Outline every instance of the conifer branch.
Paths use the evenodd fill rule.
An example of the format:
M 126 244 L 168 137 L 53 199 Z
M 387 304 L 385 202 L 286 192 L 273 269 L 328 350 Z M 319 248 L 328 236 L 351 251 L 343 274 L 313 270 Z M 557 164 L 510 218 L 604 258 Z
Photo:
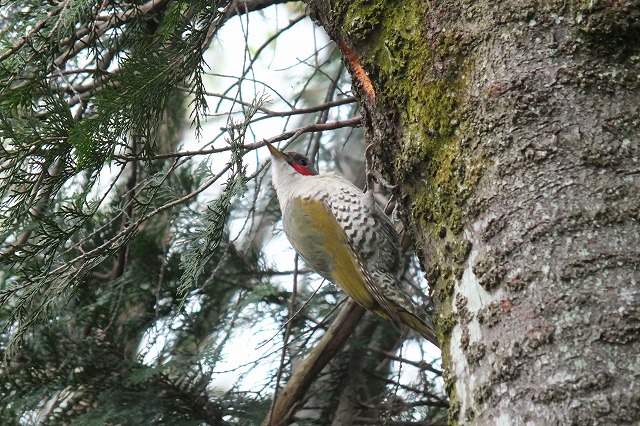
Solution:
M 25 35 L 16 43 L 10 48 L 2 54 L 0 56 L 0 62 L 8 58 L 19 50 L 29 42 L 31 38 L 46 26 L 48 22 L 48 19 L 43 19 L 38 23 Z M 47 18 L 50 18 L 57 15 L 63 10 L 63 6 L 60 5 L 50 12 L 49 11 Z

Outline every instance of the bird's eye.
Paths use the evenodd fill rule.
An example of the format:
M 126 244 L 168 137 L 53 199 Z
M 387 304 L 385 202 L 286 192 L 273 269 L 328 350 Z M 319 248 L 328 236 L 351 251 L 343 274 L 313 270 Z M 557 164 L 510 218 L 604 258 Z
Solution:
M 302 166 L 306 166 L 305 167 L 309 165 L 309 163 L 306 158 L 301 158 L 300 157 L 299 162 Z

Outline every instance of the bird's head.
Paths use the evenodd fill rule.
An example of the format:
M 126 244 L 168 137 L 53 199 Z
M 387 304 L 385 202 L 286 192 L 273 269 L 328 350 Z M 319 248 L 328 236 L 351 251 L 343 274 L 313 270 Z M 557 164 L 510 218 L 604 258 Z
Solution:
M 284 152 L 279 150 L 269 143 L 265 141 L 266 144 L 270 152 L 272 160 L 276 173 L 294 174 L 309 176 L 318 175 L 318 171 L 314 168 L 309 159 L 301 154 L 294 152 Z

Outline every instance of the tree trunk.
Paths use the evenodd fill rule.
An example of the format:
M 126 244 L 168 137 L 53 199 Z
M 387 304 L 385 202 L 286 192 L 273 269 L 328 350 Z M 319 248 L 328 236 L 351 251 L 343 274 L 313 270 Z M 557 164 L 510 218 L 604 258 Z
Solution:
M 311 15 L 342 48 L 361 98 L 369 141 L 374 143 L 380 169 L 395 182 L 427 276 L 435 290 L 437 317 L 451 407 L 450 421 L 467 424 L 620 424 L 640 422 L 640 392 L 638 388 L 640 308 L 638 301 L 640 274 L 640 2 L 494 1 L 341 1 L 309 0 Z

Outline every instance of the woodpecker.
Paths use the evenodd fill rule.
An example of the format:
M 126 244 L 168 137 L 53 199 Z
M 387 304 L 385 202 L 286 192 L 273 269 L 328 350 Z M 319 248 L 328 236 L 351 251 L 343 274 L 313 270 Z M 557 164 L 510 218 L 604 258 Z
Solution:
M 339 286 L 362 307 L 398 325 L 405 324 L 439 347 L 432 324 L 422 319 L 417 305 L 406 295 L 401 286 L 402 256 L 398 235 L 391 221 L 375 201 L 371 191 L 364 192 L 343 177 L 333 174 L 319 174 L 308 159 L 299 153 L 281 151 L 265 141 L 272 158 L 272 177 L 282 214 L 285 234 L 296 251 L 314 271 L 326 279 Z

